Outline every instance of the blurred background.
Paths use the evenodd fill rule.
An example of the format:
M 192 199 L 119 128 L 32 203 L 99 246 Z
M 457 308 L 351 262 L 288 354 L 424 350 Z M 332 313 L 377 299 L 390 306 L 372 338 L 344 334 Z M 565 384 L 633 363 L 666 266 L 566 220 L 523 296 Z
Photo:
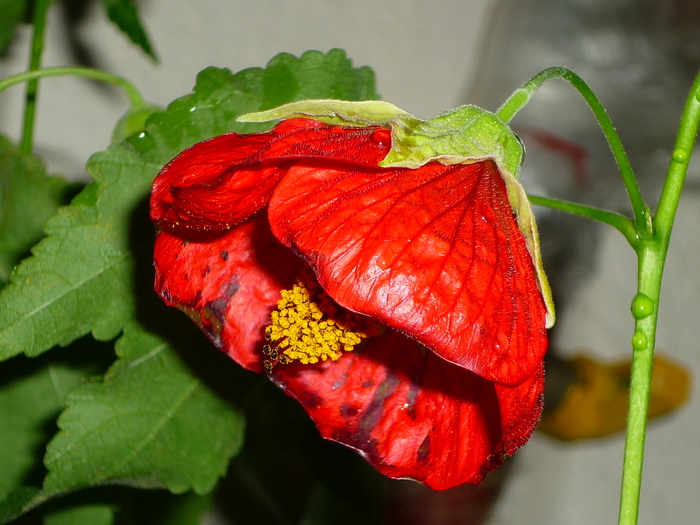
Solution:
M 693 0 L 383 0 L 254 0 L 142 0 L 138 5 L 160 62 L 155 65 L 116 30 L 96 1 L 76 0 L 57 3 L 51 12 L 44 66 L 85 63 L 131 79 L 149 101 L 162 106 L 192 90 L 197 72 L 211 65 L 236 70 L 264 66 L 276 53 L 343 48 L 356 65 L 373 67 L 381 97 L 424 119 L 467 102 L 494 110 L 521 84 L 547 65 L 568 65 L 588 81 L 611 113 L 642 182 L 644 195 L 653 206 L 660 190 L 682 105 L 700 61 L 700 6 Z M 542 241 L 559 304 L 559 317 L 551 347 L 564 360 L 581 353 L 607 362 L 628 359 L 633 322 L 628 309 L 635 292 L 636 258 L 619 233 L 551 212 L 540 212 Z M 498 497 L 485 524 L 503 525 L 612 523 L 616 521 L 624 438 L 622 434 L 571 443 L 558 441 L 538 432 L 508 465 Z M 572 88 L 558 82 L 547 85 L 512 123 L 529 146 L 522 179 L 533 193 L 584 201 L 625 211 L 625 194 L 610 155 L 595 122 Z M 108 146 L 113 126 L 128 106 L 121 93 L 81 79 L 53 78 L 41 83 L 35 151 L 47 161 L 49 172 L 85 179 L 84 165 L 89 155 Z M 674 413 L 651 422 L 648 434 L 640 523 L 674 525 L 694 523 L 700 514 L 699 479 L 700 402 L 691 395 L 690 401 Z M 698 312 L 700 281 L 698 231 L 700 224 L 700 169 L 692 168 L 679 212 L 665 275 L 657 347 L 699 377 L 700 367 Z M 0 95 L 0 129 L 16 140 L 19 136 L 23 89 L 14 88 Z M 2 78 L 26 69 L 31 34 L 24 27 L 0 64 Z M 569 151 L 535 139 L 542 132 L 550 133 L 585 152 L 577 161 Z M 474 523 L 467 518 L 434 523 Z

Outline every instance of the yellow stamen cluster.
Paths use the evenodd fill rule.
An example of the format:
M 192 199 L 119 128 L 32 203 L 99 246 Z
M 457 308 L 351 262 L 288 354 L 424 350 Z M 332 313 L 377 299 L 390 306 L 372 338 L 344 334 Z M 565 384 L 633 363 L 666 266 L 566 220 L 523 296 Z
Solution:
M 276 363 L 287 364 L 295 360 L 303 364 L 311 364 L 330 359 L 334 361 L 340 358 L 343 352 L 351 351 L 364 339 L 372 335 L 370 324 L 362 320 L 360 315 L 343 310 L 334 304 L 317 283 L 310 279 L 307 285 L 300 280 L 291 290 L 283 290 L 276 311 L 272 311 L 272 323 L 266 328 L 265 337 L 269 344 L 263 346 L 263 352 L 271 359 L 263 361 L 267 371 L 271 372 Z

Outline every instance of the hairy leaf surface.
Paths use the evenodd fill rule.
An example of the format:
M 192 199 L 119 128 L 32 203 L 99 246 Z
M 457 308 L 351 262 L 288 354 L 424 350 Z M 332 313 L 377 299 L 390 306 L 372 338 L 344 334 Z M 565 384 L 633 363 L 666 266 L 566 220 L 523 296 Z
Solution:
M 70 186 L 65 180 L 57 176 L 47 176 L 43 162 L 35 155 L 25 155 L 4 136 L 0 136 L 0 283 L 6 284 L 13 267 L 28 253 L 31 246 L 43 237 L 43 225 L 47 218 L 54 214 L 59 206 L 64 203 Z
M 244 427 L 242 415 L 219 396 L 184 362 L 171 344 L 133 324 L 127 327 L 116 347 L 119 358 L 101 382 L 86 383 L 71 391 L 67 398 L 68 409 L 59 417 L 58 425 L 61 430 L 48 446 L 45 462 L 49 472 L 44 482 L 44 490 L 52 493 L 96 485 L 115 483 L 144 488 L 166 488 L 175 493 L 193 490 L 201 494 L 211 490 L 220 476 L 224 474 L 229 459 L 241 446 Z

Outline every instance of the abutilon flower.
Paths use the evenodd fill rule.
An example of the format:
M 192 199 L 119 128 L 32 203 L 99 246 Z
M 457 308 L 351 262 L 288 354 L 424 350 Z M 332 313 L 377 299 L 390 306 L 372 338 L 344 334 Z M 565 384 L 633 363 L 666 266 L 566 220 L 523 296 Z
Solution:
M 380 472 L 392 478 L 412 478 L 439 490 L 465 483 L 475 484 L 529 439 L 541 414 L 546 329 L 553 321 L 553 307 L 541 264 L 535 223 L 525 194 L 515 177 L 522 159 L 522 148 L 516 136 L 492 114 L 470 105 L 423 122 L 385 102 L 304 101 L 240 118 L 246 121 L 282 120 L 271 131 L 244 135 L 231 133 L 192 146 L 166 165 L 154 182 L 150 211 L 158 232 L 155 245 L 156 289 L 166 303 L 184 310 L 218 347 L 247 369 L 263 372 L 303 406 L 323 436 L 357 450 Z

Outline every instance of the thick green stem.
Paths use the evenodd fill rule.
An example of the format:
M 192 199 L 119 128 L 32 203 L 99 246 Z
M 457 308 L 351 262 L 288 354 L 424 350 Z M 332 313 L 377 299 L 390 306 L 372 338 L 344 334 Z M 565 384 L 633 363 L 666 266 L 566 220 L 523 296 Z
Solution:
M 642 470 L 651 382 L 661 280 L 673 225 L 688 167 L 700 123 L 700 73 L 693 84 L 684 110 L 670 165 L 658 209 L 653 221 L 654 225 L 653 239 L 641 243 L 636 249 L 638 256 L 638 293 L 632 304 L 632 311 L 636 321 L 632 345 L 634 349 L 630 390 L 630 402 L 628 418 L 621 492 L 619 525 L 637 525 L 642 477 Z
M 129 98 L 132 107 L 137 108 L 145 105 L 145 101 L 139 91 L 131 82 L 126 79 L 101 70 L 90 68 L 75 66 L 77 67 L 57 67 L 40 69 L 35 71 L 29 71 L 22 73 L 0 80 L 0 92 L 11 86 L 41 78 L 56 76 L 76 76 L 88 78 L 114 85 L 122 89 Z
M 44 39 L 47 15 L 52 0 L 36 0 L 34 7 L 32 44 L 29 65 L 29 71 L 37 71 L 41 66 L 41 61 L 44 45 Z M 25 107 L 24 111 L 22 135 L 20 146 L 21 150 L 26 154 L 31 154 L 33 147 L 33 139 L 38 91 L 38 80 L 33 80 L 27 83 L 25 95 Z
M 592 90 L 579 76 L 569 69 L 561 67 L 553 67 L 544 70 L 527 82 L 510 97 L 495 114 L 504 122 L 509 122 L 525 105 L 539 88 L 548 81 L 554 79 L 562 79 L 568 82 L 575 88 L 590 107 L 606 138 L 617 164 L 631 203 L 635 226 L 641 239 L 650 238 L 653 231 L 649 209 L 645 204 L 625 150 L 614 126 L 604 107 Z
M 637 250 L 638 258 L 638 291 L 632 303 L 632 312 L 635 319 L 635 330 L 632 340 L 633 354 L 630 384 L 630 393 L 620 503 L 619 525 L 637 525 L 638 517 L 648 412 L 650 396 L 661 281 L 666 251 L 658 242 L 651 242 Z

